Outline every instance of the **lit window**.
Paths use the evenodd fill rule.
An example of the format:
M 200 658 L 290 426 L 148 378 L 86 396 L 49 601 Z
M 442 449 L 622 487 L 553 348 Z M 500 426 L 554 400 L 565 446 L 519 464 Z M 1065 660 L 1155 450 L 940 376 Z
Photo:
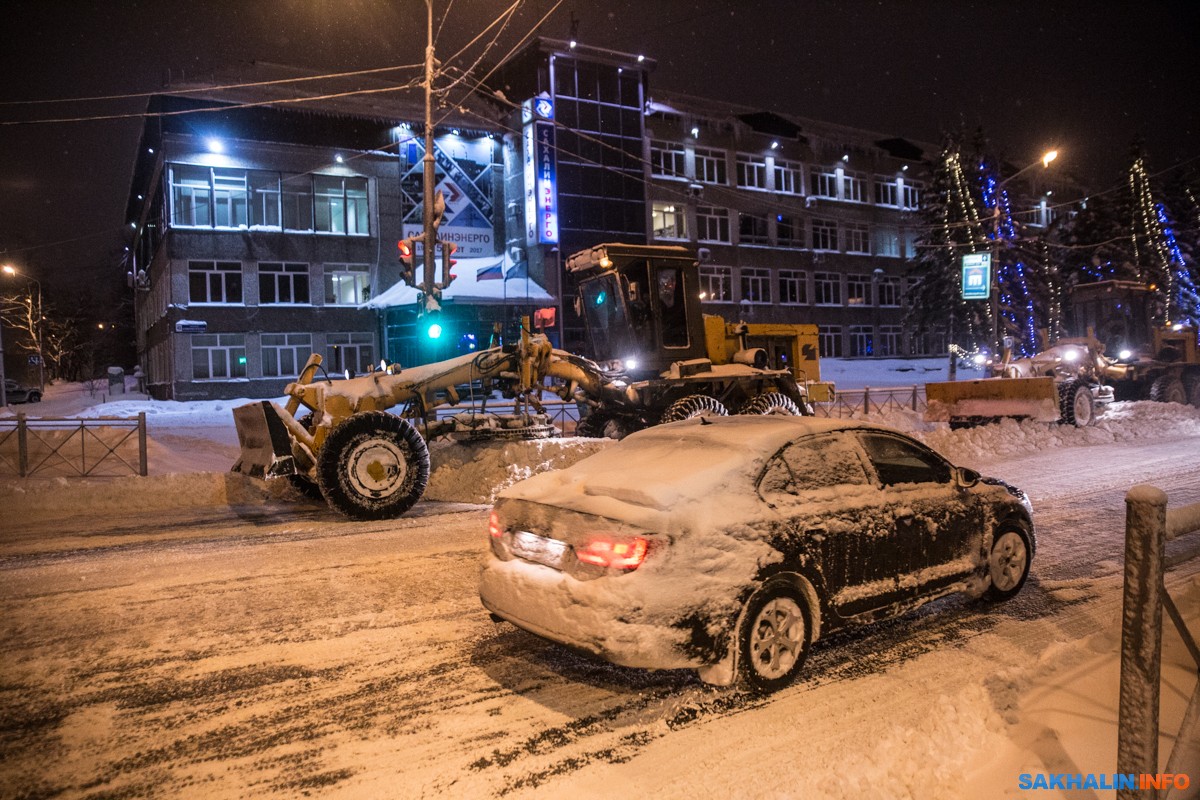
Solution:
M 654 202 L 652 208 L 652 226 L 654 237 L 658 239 L 687 239 L 685 208 L 674 203 Z
M 369 300 L 369 271 L 367 265 L 344 264 L 326 264 L 324 268 L 325 305 L 359 305 Z
M 857 305 L 868 305 L 870 301 L 870 290 L 871 282 L 868 276 L 856 274 L 846 276 L 847 286 L 847 304 L 852 306 Z

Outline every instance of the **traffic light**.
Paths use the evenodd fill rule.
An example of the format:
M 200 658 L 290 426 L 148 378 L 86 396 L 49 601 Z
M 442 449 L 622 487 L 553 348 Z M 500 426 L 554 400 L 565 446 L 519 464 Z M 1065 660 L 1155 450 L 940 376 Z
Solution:
M 402 279 L 410 286 L 415 285 L 416 243 L 424 241 L 424 234 L 403 239 L 398 241 L 398 248 L 399 258 L 402 268 Z
M 440 315 L 435 313 L 425 315 L 423 324 L 425 333 L 427 338 L 436 340 L 440 338 L 443 332 L 443 328 L 440 322 Z
M 455 244 L 447 241 L 440 241 L 442 256 L 442 281 L 438 285 L 439 290 L 444 289 L 449 286 L 456 276 L 451 271 L 458 261 L 452 257 L 459 247 Z

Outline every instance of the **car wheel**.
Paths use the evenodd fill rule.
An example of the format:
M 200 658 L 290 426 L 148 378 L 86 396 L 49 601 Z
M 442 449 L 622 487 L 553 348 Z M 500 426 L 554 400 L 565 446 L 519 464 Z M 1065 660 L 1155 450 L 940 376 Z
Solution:
M 1016 528 L 1004 528 L 999 531 L 994 539 L 987 566 L 990 585 L 983 596 L 990 601 L 1001 601 L 1009 599 L 1017 594 L 1025 583 L 1030 570 L 1031 554 L 1028 537 L 1024 532 Z
M 326 438 L 318 457 L 317 476 L 322 493 L 328 503 L 339 512 L 356 519 L 386 519 L 398 516 L 412 507 L 423 494 L 430 475 L 430 458 L 427 445 L 415 427 L 405 419 L 383 412 L 366 412 L 353 415 L 333 429 Z
M 784 579 L 775 579 L 764 584 L 748 601 L 739 635 L 739 667 L 742 680 L 752 689 L 762 692 L 773 692 L 790 684 L 801 669 L 811 641 L 811 614 L 807 602 L 799 591 Z
M 40 393 L 36 392 L 31 392 L 28 397 L 27 402 L 31 403 L 35 403 L 39 402 L 42 398 Z
M 684 397 L 672 403 L 663 413 L 661 419 L 662 424 L 703 416 L 728 416 L 728 409 L 718 400 L 708 395 L 697 394 Z
M 776 415 L 801 416 L 802 412 L 795 402 L 780 392 L 764 392 L 752 398 L 740 408 L 738 413 L 742 415 Z
M 1058 387 L 1061 420 L 1065 424 L 1069 424 L 1078 427 L 1085 427 L 1095 424 L 1096 418 L 1094 401 L 1090 389 L 1085 382 L 1073 379 L 1064 381 Z

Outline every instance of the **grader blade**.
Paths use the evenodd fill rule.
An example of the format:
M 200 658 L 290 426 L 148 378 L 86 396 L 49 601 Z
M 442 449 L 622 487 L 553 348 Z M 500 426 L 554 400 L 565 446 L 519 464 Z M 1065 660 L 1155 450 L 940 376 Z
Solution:
M 1044 422 L 1059 421 L 1060 413 L 1058 394 L 1053 378 L 1047 377 L 1025 378 L 992 378 L 963 381 L 931 383 L 926 384 L 927 409 L 924 417 L 925 421 L 985 420 L 1003 417 L 1026 418 Z
M 241 454 L 231 471 L 259 478 L 280 477 L 297 473 L 292 451 L 292 439 L 280 414 L 285 412 L 271 401 L 264 400 L 243 405 L 233 409 Z

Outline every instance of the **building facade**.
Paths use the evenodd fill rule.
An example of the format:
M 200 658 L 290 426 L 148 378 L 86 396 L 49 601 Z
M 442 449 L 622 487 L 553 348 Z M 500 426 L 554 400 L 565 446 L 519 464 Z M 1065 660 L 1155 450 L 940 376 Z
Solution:
M 688 246 L 709 251 L 701 268 L 704 309 L 731 321 L 817 323 L 824 357 L 885 357 L 946 352 L 942 338 L 908 338 L 902 324 L 908 265 L 920 233 L 919 209 L 936 153 L 931 145 L 785 114 L 652 90 L 654 62 L 643 57 L 540 38 L 501 66 L 471 102 L 439 117 L 435 131 L 436 180 L 448 203 L 441 235 L 460 245 L 459 256 L 497 258 L 497 278 L 532 281 L 553 299 L 446 302 L 440 322 L 452 333 L 435 342 L 426 337 L 415 305 L 372 307 L 368 304 L 400 281 L 395 242 L 421 230 L 422 105 L 390 95 L 265 109 L 263 88 L 236 99 L 254 104 L 214 110 L 212 100 L 163 97 L 153 100 L 134 172 L 130 198 L 131 282 L 135 286 L 139 357 L 153 395 L 179 399 L 277 395 L 311 352 L 323 353 L 328 373 L 364 372 L 379 362 L 429 363 L 481 345 L 527 314 L 542 321 L 555 344 L 586 354 L 586 343 L 562 264 L 569 254 L 605 241 Z

